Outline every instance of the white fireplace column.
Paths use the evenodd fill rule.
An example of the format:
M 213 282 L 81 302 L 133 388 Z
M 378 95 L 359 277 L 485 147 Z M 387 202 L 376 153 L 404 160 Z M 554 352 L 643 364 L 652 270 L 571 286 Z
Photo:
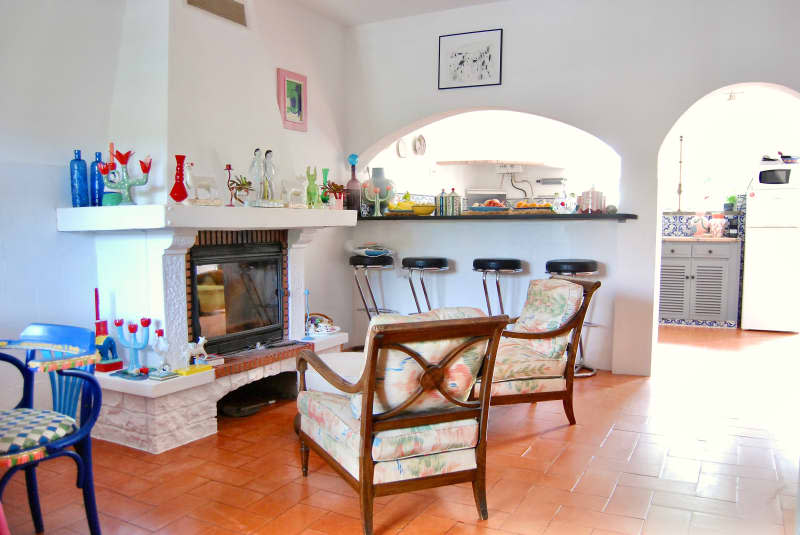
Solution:
M 289 229 L 288 236 L 288 280 L 289 294 L 288 298 L 289 312 L 289 339 L 300 340 L 305 334 L 305 297 L 304 293 L 305 287 L 305 255 L 306 249 L 320 228 Z

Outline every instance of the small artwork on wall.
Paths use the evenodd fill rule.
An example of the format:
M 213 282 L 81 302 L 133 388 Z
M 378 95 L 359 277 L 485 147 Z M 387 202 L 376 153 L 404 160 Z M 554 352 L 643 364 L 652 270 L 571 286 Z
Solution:
M 438 89 L 445 89 L 494 85 L 500 85 L 502 81 L 502 47 L 503 29 L 494 29 L 439 36 L 439 50 Z
M 300 131 L 307 131 L 308 110 L 307 105 L 307 92 L 308 92 L 306 76 L 285 69 L 277 68 L 277 85 L 278 103 L 281 113 L 284 128 Z

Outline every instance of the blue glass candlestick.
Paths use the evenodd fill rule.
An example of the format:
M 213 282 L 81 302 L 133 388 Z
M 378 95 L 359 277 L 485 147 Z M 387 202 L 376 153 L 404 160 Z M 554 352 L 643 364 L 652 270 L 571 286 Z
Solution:
M 87 174 L 87 167 L 86 162 L 82 159 L 80 150 L 74 150 L 74 158 L 70 163 L 71 194 L 73 207 L 86 207 L 90 205 Z
M 104 190 L 104 184 L 102 175 L 98 168 L 98 164 L 102 163 L 102 152 L 95 152 L 95 160 L 90 167 L 90 200 L 91 206 L 101 206 Z

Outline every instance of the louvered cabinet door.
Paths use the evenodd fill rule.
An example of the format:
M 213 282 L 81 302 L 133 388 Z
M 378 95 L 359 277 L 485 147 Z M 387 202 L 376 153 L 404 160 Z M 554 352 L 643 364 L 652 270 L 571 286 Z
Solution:
M 691 259 L 662 258 L 660 281 L 659 314 L 662 319 L 688 319 L 690 311 L 690 285 Z
M 691 292 L 692 296 L 691 309 L 691 318 L 697 320 L 725 321 L 727 314 L 729 264 L 728 259 L 696 259 L 692 261 L 691 278 Z

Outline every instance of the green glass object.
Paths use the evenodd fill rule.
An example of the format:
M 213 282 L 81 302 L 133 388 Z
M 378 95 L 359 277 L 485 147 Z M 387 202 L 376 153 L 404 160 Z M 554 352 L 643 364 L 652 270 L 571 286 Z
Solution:
M 306 191 L 307 199 L 307 208 L 320 208 L 321 204 L 319 192 L 319 189 L 316 183 L 317 177 L 317 170 L 316 166 L 313 173 L 311 173 L 311 167 L 307 166 L 306 174 L 308 182 Z

